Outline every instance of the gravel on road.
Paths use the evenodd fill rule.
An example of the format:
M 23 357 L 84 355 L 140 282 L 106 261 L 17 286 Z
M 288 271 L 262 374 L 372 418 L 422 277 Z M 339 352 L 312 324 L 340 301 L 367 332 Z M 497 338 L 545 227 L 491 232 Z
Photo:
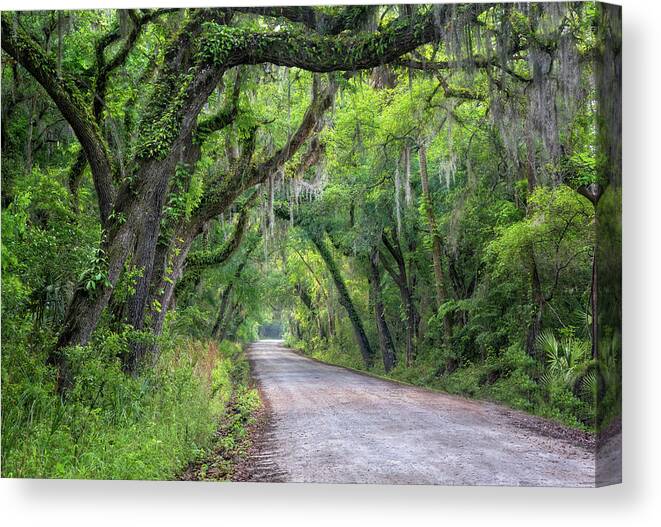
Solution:
M 253 376 L 260 390 L 267 414 L 267 422 L 256 441 L 248 462 L 247 479 L 257 481 L 340 483 L 475 485 L 542 486 L 595 486 L 595 460 L 593 450 L 573 437 L 569 428 L 566 435 L 556 433 L 560 425 L 488 402 L 472 400 L 388 381 L 306 358 L 285 347 L 281 341 L 262 340 L 252 345 L 248 350 Z

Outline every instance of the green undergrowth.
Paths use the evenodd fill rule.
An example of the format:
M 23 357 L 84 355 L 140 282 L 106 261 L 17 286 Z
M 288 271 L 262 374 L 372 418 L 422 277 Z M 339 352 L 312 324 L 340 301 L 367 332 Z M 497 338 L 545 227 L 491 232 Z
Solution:
M 65 402 L 54 391 L 54 372 L 45 365 L 41 357 L 32 357 L 17 350 L 3 350 L 2 476 L 29 478 L 124 479 L 164 480 L 176 478 L 192 460 L 204 455 L 215 441 L 214 434 L 235 398 L 251 412 L 256 395 L 247 389 L 248 364 L 240 345 L 228 342 L 202 341 L 180 338 L 163 348 L 157 367 L 137 377 L 128 376 L 122 372 L 115 347 L 119 345 L 111 339 L 73 350 L 70 356 L 73 366 L 84 364 Z M 17 360 L 22 362 L 22 368 L 5 369 L 6 365 Z
M 183 480 L 208 481 L 227 481 L 232 480 L 238 463 L 246 457 L 251 444 L 250 426 L 254 424 L 256 411 L 260 408 L 261 402 L 257 391 L 247 386 L 247 377 L 237 384 L 235 392 L 228 405 L 227 410 L 220 420 L 220 424 L 209 447 L 194 459 L 179 478 Z
M 390 372 L 386 374 L 381 363 L 377 363 L 371 368 L 366 368 L 354 343 L 324 342 L 320 339 L 314 339 L 309 343 L 293 340 L 288 341 L 289 345 L 308 356 L 324 362 L 368 372 L 378 376 L 413 385 L 424 387 L 470 398 L 500 403 L 512 408 L 553 420 L 570 427 L 586 431 L 594 431 L 594 410 L 589 398 L 583 397 L 561 382 L 556 381 L 544 382 L 543 370 L 535 360 L 524 352 L 520 346 L 514 345 L 499 353 L 492 353 L 479 363 L 465 362 L 449 372 L 438 365 L 444 363 L 438 350 L 422 349 L 411 367 L 405 367 L 401 362 Z

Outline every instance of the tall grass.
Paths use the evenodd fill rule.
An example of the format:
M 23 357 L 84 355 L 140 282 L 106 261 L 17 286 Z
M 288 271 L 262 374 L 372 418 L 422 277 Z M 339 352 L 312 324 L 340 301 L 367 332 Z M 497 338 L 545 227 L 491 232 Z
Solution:
M 134 378 L 124 374 L 109 342 L 72 350 L 70 359 L 81 366 L 73 389 L 64 402 L 52 390 L 53 371 L 29 361 L 13 376 L 3 374 L 2 457 L 2 476 L 31 478 L 168 479 L 175 477 L 190 460 L 201 454 L 209 444 L 232 393 L 235 369 L 246 369 L 244 358 L 238 345 L 225 342 L 219 349 L 216 343 L 181 339 L 164 349 L 157 368 Z M 17 358 L 15 350 L 2 358 L 14 362 Z

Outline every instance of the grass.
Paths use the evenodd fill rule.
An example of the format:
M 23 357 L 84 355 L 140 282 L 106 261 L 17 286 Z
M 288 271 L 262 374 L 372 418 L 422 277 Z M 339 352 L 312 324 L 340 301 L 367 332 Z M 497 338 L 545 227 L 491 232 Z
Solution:
M 2 462 L 2 477 L 34 478 L 117 479 L 163 480 L 176 478 L 191 460 L 204 455 L 212 444 L 219 420 L 225 415 L 232 396 L 238 390 L 245 390 L 247 362 L 238 344 L 225 342 L 219 348 L 215 342 L 181 339 L 169 349 L 164 350 L 159 365 L 155 370 L 137 378 L 128 377 L 122 373 L 118 362 L 101 356 L 98 349 L 83 349 L 79 354 L 85 356 L 85 375 L 77 377 L 76 385 L 65 403 L 50 390 L 45 378 L 38 383 L 3 377 Z
M 250 428 L 255 422 L 255 413 L 262 404 L 257 391 L 245 385 L 239 385 L 228 406 L 228 410 L 220 421 L 220 425 L 209 448 L 203 454 L 191 462 L 180 478 L 184 480 L 207 481 L 232 481 L 237 463 L 246 457 L 251 444 Z

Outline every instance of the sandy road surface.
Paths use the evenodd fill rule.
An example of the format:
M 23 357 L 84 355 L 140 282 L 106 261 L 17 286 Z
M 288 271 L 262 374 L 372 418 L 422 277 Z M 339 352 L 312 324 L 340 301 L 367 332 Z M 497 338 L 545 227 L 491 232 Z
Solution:
M 248 464 L 249 480 L 299 482 L 476 485 L 592 486 L 594 482 L 594 456 L 591 451 L 567 440 L 550 437 L 537 429 L 542 420 L 488 403 L 470 400 L 392 383 L 301 357 L 283 346 L 280 341 L 261 341 L 250 347 L 249 356 L 253 371 L 268 409 L 268 425 L 259 436 Z

